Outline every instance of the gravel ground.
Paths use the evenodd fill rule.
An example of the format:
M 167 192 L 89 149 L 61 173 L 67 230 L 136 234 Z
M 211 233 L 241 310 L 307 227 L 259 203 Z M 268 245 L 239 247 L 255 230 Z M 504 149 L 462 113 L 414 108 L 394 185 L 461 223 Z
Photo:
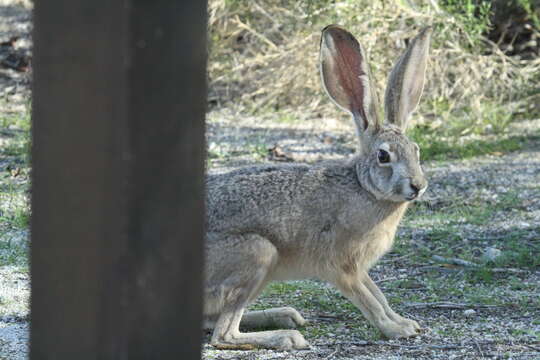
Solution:
M 430 183 L 429 190 L 421 201 L 410 210 L 400 229 L 395 251 L 388 254 L 371 272 L 397 311 L 419 321 L 426 329 L 419 337 L 403 340 L 385 340 L 331 287 L 314 280 L 287 283 L 294 291 L 269 289 L 254 306 L 263 307 L 293 305 L 311 322 L 303 331 L 312 346 L 310 350 L 293 352 L 257 351 L 218 351 L 208 345 L 208 335 L 204 336 L 203 359 L 476 359 L 485 358 L 540 359 L 540 267 L 512 262 L 504 263 L 491 281 L 482 271 L 472 272 L 463 266 L 434 261 L 430 256 L 437 255 L 479 263 L 484 250 L 493 246 L 506 253 L 509 241 L 514 241 L 535 256 L 540 256 L 540 144 L 532 142 L 518 152 L 480 156 L 469 159 L 428 162 L 424 164 Z M 337 119 L 299 119 L 286 114 L 274 114 L 262 117 L 241 117 L 227 110 L 210 112 L 208 119 L 208 168 L 212 173 L 258 162 L 300 161 L 309 163 L 351 155 L 356 145 L 351 124 Z M 27 266 L 0 266 L 0 359 L 25 359 L 27 355 L 28 332 L 29 279 Z M 16 49 L 26 53 L 31 50 L 29 5 L 26 1 L 0 0 L 0 42 L 17 35 Z M 3 116 L 25 112 L 30 94 L 28 74 L 0 67 L 0 94 Z M 517 122 L 510 130 L 511 134 L 525 135 L 540 131 L 540 120 Z M 24 244 L 29 237 L 26 231 L 0 234 L 0 244 Z M 0 145 L 8 140 L 0 133 Z

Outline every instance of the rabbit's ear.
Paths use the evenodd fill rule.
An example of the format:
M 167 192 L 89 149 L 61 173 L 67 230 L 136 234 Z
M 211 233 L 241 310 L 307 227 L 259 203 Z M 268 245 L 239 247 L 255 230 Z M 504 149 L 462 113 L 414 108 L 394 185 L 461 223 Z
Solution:
M 432 31 L 432 27 L 426 27 L 413 39 L 407 49 L 398 60 L 389 77 L 388 83 L 385 96 L 385 112 L 387 121 L 395 124 L 403 130 L 406 129 L 410 115 L 415 109 L 419 102 L 424 86 L 430 39 Z
M 341 108 L 351 113 L 356 124 L 358 135 L 361 136 L 370 126 L 375 130 L 378 126 L 378 118 L 377 111 L 378 101 L 376 93 L 373 87 L 366 55 L 362 47 L 354 37 L 347 31 L 335 25 L 330 25 L 322 30 L 320 53 L 320 69 L 323 85 L 330 98 Z

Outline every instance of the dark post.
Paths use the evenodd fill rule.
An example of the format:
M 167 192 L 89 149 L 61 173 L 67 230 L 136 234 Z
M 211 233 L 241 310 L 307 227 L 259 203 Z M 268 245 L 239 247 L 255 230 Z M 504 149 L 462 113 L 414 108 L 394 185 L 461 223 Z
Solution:
M 200 357 L 202 290 L 204 204 L 203 198 L 206 37 L 206 2 L 195 0 L 170 1 L 118 0 L 35 1 L 33 132 L 32 244 L 31 359 L 161 359 L 196 359 Z

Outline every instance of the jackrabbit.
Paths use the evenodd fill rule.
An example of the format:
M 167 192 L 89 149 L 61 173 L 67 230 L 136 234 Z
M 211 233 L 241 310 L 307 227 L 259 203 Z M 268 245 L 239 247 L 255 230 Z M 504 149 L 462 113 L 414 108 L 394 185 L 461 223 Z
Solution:
M 428 185 L 419 163 L 419 147 L 404 135 L 410 115 L 418 104 L 423 89 L 431 30 L 428 26 L 414 38 L 391 72 L 385 96 L 385 124 L 381 122 L 378 114 L 379 106 L 364 49 L 350 33 L 334 24 L 323 29 L 320 48 L 320 71 L 325 90 L 337 105 L 352 115 L 360 142 L 357 154 L 352 158 L 315 165 L 293 164 L 248 167 L 207 178 L 207 215 L 205 299 L 204 310 L 205 327 L 213 329 L 211 344 L 222 349 L 270 348 L 283 350 L 308 348 L 308 344 L 298 330 L 283 330 L 252 332 L 240 332 L 239 327 L 270 326 L 293 328 L 306 322 L 296 310 L 288 307 L 244 313 L 246 306 L 253 301 L 270 281 L 317 278 L 330 282 L 346 297 L 357 306 L 369 322 L 389 338 L 414 336 L 420 328 L 416 321 L 403 318 L 391 309 L 385 297 L 366 272 L 392 245 L 396 229 L 409 203 L 422 195 Z

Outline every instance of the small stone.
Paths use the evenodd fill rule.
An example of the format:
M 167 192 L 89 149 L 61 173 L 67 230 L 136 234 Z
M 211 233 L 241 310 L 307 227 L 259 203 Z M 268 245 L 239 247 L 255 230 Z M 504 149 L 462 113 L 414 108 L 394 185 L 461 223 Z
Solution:
M 11 94 L 15 93 L 15 86 L 8 86 L 4 88 L 3 93 L 7 95 L 7 94 Z
M 475 315 L 476 313 L 476 311 L 472 309 L 468 309 L 463 312 L 464 316 L 469 317 L 471 317 Z
M 497 258 L 502 254 L 501 250 L 498 249 L 493 247 L 489 247 L 484 250 L 483 259 L 486 261 L 493 261 Z

